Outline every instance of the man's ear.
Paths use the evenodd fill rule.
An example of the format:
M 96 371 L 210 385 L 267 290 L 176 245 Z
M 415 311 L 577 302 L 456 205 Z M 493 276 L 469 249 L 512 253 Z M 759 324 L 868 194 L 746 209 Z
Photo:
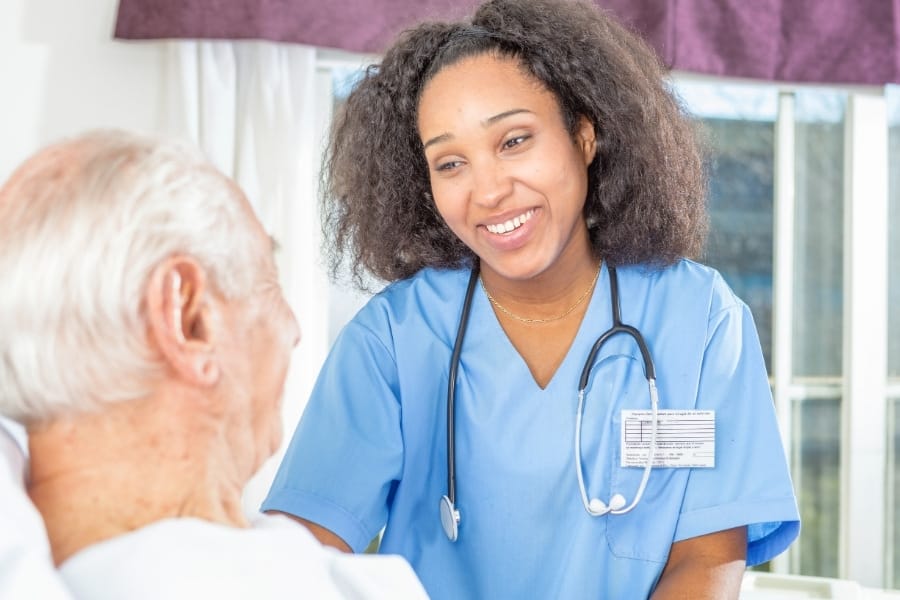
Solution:
M 581 116 L 579 119 L 575 137 L 576 141 L 580 148 L 584 157 L 585 166 L 590 165 L 596 155 L 597 148 L 596 141 L 596 132 L 593 124 L 586 116 Z
M 205 271 L 196 260 L 188 256 L 173 256 L 158 264 L 151 273 L 145 293 L 149 332 L 165 361 L 180 378 L 194 385 L 208 387 L 217 383 L 220 373 L 214 350 L 215 323 L 213 318 L 215 306 L 209 290 Z

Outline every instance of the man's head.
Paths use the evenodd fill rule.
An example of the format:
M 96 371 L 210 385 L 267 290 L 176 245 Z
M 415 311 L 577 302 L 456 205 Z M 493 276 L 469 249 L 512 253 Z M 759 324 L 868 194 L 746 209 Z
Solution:
M 280 292 L 272 254 L 272 244 L 240 190 L 195 151 L 180 144 L 118 132 L 94 132 L 51 146 L 22 164 L 0 191 L 0 412 L 32 426 L 64 418 L 109 410 L 128 402 L 144 402 L 164 394 L 190 399 L 191 411 L 208 413 L 237 447 L 254 455 L 252 468 L 276 448 L 280 440 L 278 405 L 291 350 L 298 338 L 296 323 Z

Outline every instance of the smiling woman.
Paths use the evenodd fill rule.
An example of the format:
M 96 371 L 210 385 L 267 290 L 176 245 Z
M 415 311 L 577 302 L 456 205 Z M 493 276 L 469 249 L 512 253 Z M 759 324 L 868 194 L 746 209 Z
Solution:
M 326 543 L 360 552 L 386 524 L 380 551 L 407 556 L 433 598 L 607 597 L 611 598 L 736 597 L 744 565 L 761 563 L 784 550 L 798 534 L 798 518 L 756 332 L 749 311 L 714 270 L 689 260 L 701 249 L 707 225 L 701 156 L 690 125 L 668 90 L 659 61 L 643 43 L 589 3 L 563 0 L 487 0 L 468 22 L 422 24 L 401 36 L 352 91 L 336 120 L 327 154 L 323 204 L 334 269 L 348 261 L 358 279 L 370 274 L 392 282 L 346 326 L 333 348 L 263 508 L 295 515 Z
M 323 210 L 328 228 L 336 235 L 329 241 L 333 269 L 338 270 L 347 258 L 360 284 L 366 271 L 388 281 L 409 277 L 425 266 L 460 267 L 477 255 L 449 227 L 433 202 L 434 166 L 428 164 L 433 146 L 449 141 L 454 131 L 421 132 L 422 98 L 445 67 L 457 67 L 462 60 L 483 55 L 502 58 L 519 73 L 518 87 L 547 95 L 565 130 L 573 140 L 579 128 L 592 129 L 595 158 L 579 170 L 588 175 L 584 214 L 595 251 L 611 262 L 664 264 L 700 254 L 706 230 L 704 183 L 700 155 L 689 123 L 663 81 L 664 72 L 657 59 L 643 43 L 593 7 L 586 15 L 571 15 L 579 7 L 541 12 L 529 6 L 503 7 L 508 15 L 483 10 L 473 23 L 429 23 L 408 32 L 387 52 L 377 71 L 360 81 L 336 117 L 327 159 Z M 509 105 L 493 113 L 478 116 L 492 125 L 522 113 L 523 107 Z M 485 92 L 484 79 L 469 84 L 458 75 L 459 93 Z M 549 43 L 561 26 L 571 28 L 573 39 Z M 507 150 L 526 139 L 504 139 Z M 445 159 L 441 173 L 458 165 Z M 592 41 L 580 46 L 577 39 Z
M 596 147 L 593 125 L 582 117 L 574 139 L 569 133 L 552 92 L 542 88 L 513 60 L 482 54 L 446 68 L 425 86 L 420 102 L 418 124 L 427 160 L 434 203 L 450 230 L 481 259 L 482 278 L 492 280 L 501 272 L 505 278 L 541 282 L 535 279 L 572 247 L 590 254 L 586 223 L 582 217 L 587 185 L 585 170 L 594 158 Z M 479 95 L 471 95 L 468 85 L 480 90 Z
M 569 348 L 586 306 L 581 303 L 599 273 L 583 215 L 587 186 L 586 170 L 597 152 L 593 125 L 585 118 L 579 119 L 574 137 L 569 133 L 554 95 L 520 67 L 518 60 L 486 54 L 468 58 L 439 72 L 425 87 L 420 98 L 418 125 L 429 170 L 434 205 L 449 229 L 479 258 L 482 284 L 495 307 L 506 331 L 540 387 L 546 387 Z M 532 336 L 531 324 L 548 323 L 539 337 Z M 547 290 L 559 290 L 543 298 Z

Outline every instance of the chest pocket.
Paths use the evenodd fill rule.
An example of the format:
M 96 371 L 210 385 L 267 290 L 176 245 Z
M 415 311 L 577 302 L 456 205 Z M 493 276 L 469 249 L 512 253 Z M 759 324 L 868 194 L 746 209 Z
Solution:
M 589 484 L 591 497 L 598 497 L 607 502 L 615 493 L 624 496 L 627 506 L 634 502 L 644 471 L 643 467 L 621 467 L 621 444 L 622 410 L 632 409 L 647 410 L 652 406 L 642 358 L 638 350 L 618 344 L 598 360 L 592 372 L 589 397 L 586 401 L 585 424 L 591 421 L 608 424 L 596 448 L 601 458 L 594 466 L 604 470 L 609 476 L 600 477 L 601 485 Z M 638 505 L 627 514 L 599 517 L 606 520 L 606 540 L 611 553 L 619 558 L 665 563 L 672 544 L 690 469 L 654 468 L 650 474 L 647 485 Z M 659 399 L 660 409 L 667 408 L 666 400 L 661 394 Z M 585 478 L 597 478 L 597 472 L 585 472 Z M 582 451 L 585 459 L 593 450 L 585 447 Z

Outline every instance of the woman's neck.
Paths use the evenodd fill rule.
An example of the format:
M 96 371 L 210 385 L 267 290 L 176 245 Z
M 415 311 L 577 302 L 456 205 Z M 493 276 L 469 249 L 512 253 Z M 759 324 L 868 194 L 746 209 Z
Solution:
M 515 279 L 502 275 L 483 262 L 481 266 L 481 277 L 486 292 L 494 305 L 502 312 L 514 315 L 513 318 L 543 320 L 553 320 L 564 317 L 588 298 L 597 280 L 601 261 L 595 257 L 585 231 L 583 239 L 573 241 L 557 258 L 554 263 L 535 276 L 525 279 Z

